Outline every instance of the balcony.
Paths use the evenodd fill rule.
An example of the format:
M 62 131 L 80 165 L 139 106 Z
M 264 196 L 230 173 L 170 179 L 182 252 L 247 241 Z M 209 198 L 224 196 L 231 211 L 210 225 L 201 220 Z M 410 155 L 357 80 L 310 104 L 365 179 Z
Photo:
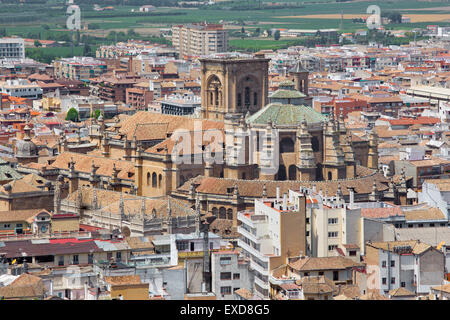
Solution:
M 255 223 L 256 224 L 267 221 L 266 220 L 266 216 L 264 215 L 256 215 L 255 216 L 254 211 L 239 211 L 237 215 L 237 219 L 250 226 L 251 227 L 255 227 Z
M 261 287 L 263 289 L 269 290 L 269 286 L 268 282 L 266 282 L 257 277 L 254 278 L 254 283 Z
M 269 258 L 260 252 L 256 249 L 252 247 L 240 239 L 238 239 L 238 246 L 245 250 L 246 251 L 250 254 L 265 262 L 269 262 Z
M 239 226 L 237 230 L 238 232 L 239 233 L 245 237 L 256 243 L 258 242 L 258 237 L 252 233 L 243 228 L 244 227 Z
M 265 276 L 269 276 L 269 271 L 265 268 L 260 265 L 254 261 L 252 260 L 250 260 L 250 268 L 254 269 L 255 270 L 261 274 Z
M 296 279 L 292 277 L 280 278 L 276 278 L 271 275 L 269 277 L 269 282 L 275 285 L 281 285 L 286 284 L 295 283 Z

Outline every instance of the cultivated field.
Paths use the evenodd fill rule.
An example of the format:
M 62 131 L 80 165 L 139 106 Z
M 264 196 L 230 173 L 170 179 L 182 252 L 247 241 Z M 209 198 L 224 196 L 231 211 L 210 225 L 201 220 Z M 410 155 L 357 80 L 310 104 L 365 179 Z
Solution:
M 411 19 L 411 23 L 430 22 L 445 22 L 450 21 L 450 14 L 403 14 Z M 341 14 L 321 14 L 319 15 L 309 15 L 287 16 L 279 16 L 276 18 L 287 19 L 301 19 L 299 18 L 306 19 L 341 19 Z M 346 19 L 367 18 L 370 14 L 344 14 L 342 18 Z

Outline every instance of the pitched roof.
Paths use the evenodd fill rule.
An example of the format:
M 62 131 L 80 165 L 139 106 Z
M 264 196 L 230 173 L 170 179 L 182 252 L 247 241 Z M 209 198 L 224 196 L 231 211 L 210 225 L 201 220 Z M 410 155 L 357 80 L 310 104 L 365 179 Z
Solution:
M 111 285 L 121 285 L 136 284 L 140 284 L 142 283 L 141 279 L 139 275 L 128 275 L 124 276 L 105 276 L 104 278 L 105 282 L 109 283 Z
M 249 197 L 262 197 L 263 186 L 266 185 L 267 197 L 272 198 L 276 196 L 276 187 L 280 187 L 281 194 L 290 192 L 288 190 L 298 190 L 302 186 L 311 188 L 315 184 L 317 191 L 321 190 L 329 195 L 336 194 L 339 184 L 341 185 L 341 189 L 344 196 L 349 195 L 348 187 L 354 187 L 356 194 L 370 194 L 372 191 L 373 181 L 376 181 L 376 186 L 379 191 L 388 190 L 386 178 L 380 173 L 371 171 L 371 169 L 364 168 L 357 166 L 357 176 L 360 178 L 337 181 L 283 181 L 261 180 L 246 180 L 198 176 L 189 180 L 176 190 L 180 192 L 189 192 L 191 181 L 199 193 L 212 194 L 229 195 L 228 191 L 237 184 L 240 196 Z
M 288 264 L 290 267 L 298 271 L 304 271 L 327 270 L 334 270 L 347 269 L 353 267 L 358 267 L 362 265 L 362 264 L 354 261 L 348 258 L 340 256 L 334 257 L 307 257 Z
M 386 251 L 388 250 L 388 244 L 389 246 L 389 251 L 393 252 L 395 247 L 408 246 L 412 247 L 412 253 L 418 255 L 419 255 L 431 248 L 431 246 L 418 240 L 409 240 L 407 241 L 398 241 L 376 242 L 370 242 L 366 243 L 366 245 Z
M 410 291 L 405 288 L 401 287 L 398 288 L 394 289 L 393 289 L 389 291 L 389 295 L 393 297 L 405 297 L 416 296 L 416 294 Z
M 438 220 L 447 220 L 444 214 L 439 208 L 429 207 L 430 208 L 426 208 L 417 210 L 412 210 L 404 211 L 404 216 L 405 214 L 406 221 L 412 221 L 429 220 L 433 221 Z
M 248 289 L 244 288 L 240 288 L 240 289 L 234 291 L 234 293 L 240 296 L 246 300 L 248 300 L 252 299 L 253 295 Z
M 23 298 L 42 297 L 46 291 L 44 284 L 41 278 L 27 273 L 23 273 L 9 285 L 4 287 L 0 287 L 0 296 L 2 296 L 6 299 Z
M 119 171 L 118 176 L 119 179 L 130 180 L 134 180 L 134 174 L 135 172 L 134 163 L 130 161 L 111 159 L 97 156 L 68 152 L 64 152 L 57 156 L 55 161 L 52 163 L 52 167 L 68 170 L 71 159 L 73 159 L 75 166 L 75 170 L 80 172 L 89 173 L 91 172 L 92 162 L 94 162 L 95 166 L 99 167 L 96 172 L 97 175 L 112 177 L 114 164 Z
M 35 216 L 43 212 L 50 214 L 47 210 L 43 209 L 31 209 L 29 210 L 18 210 L 4 211 L 0 211 L 0 223 L 12 222 L 17 221 L 25 221 L 28 223 L 32 223 Z
M 400 207 L 385 207 L 383 208 L 361 208 L 361 216 L 365 218 L 386 218 L 396 216 L 404 216 L 404 214 Z
M 305 294 L 326 294 L 335 292 L 336 287 L 333 281 L 329 279 L 324 276 L 307 276 L 300 279 L 296 281 L 296 284 L 302 286 L 303 292 Z

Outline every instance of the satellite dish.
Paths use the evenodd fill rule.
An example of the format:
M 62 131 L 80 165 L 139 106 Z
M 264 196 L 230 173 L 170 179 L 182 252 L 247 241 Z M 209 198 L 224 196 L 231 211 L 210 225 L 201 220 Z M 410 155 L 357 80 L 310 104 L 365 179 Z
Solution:
M 130 237 L 131 233 L 130 229 L 129 228 L 125 226 L 124 228 L 123 226 L 121 230 L 122 234 L 126 237 Z

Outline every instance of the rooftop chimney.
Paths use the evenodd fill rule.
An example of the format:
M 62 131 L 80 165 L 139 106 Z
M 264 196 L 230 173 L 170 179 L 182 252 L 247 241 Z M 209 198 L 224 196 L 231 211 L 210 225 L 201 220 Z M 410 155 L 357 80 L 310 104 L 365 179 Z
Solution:
M 349 193 L 350 208 L 351 207 L 352 207 L 354 203 L 354 188 L 352 187 L 348 187 Z
M 283 205 L 282 210 L 285 211 L 287 210 L 287 195 L 285 192 L 283 195 Z
M 280 200 L 280 188 L 278 185 L 276 188 L 276 202 L 278 203 Z

